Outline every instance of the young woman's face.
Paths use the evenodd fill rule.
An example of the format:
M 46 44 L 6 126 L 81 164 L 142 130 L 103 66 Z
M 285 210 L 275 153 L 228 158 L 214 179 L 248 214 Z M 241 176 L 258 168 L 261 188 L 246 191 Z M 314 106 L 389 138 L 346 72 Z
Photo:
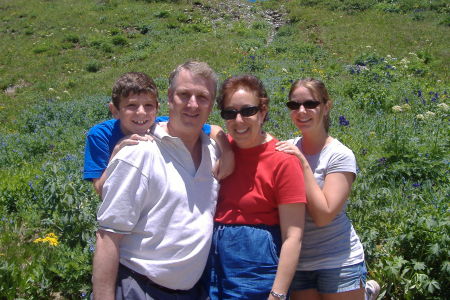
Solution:
M 295 89 L 291 96 L 290 101 L 293 101 L 302 104 L 309 101 L 320 102 L 320 104 L 314 108 L 305 108 L 304 104 L 295 110 L 291 110 L 290 115 L 293 122 L 296 127 L 303 133 L 307 131 L 325 130 L 324 121 L 324 116 L 328 114 L 329 109 L 328 105 L 323 103 L 318 99 L 316 99 L 312 93 L 306 88 L 302 86 Z
M 232 110 L 239 111 L 234 119 L 226 120 L 226 125 L 228 133 L 232 136 L 238 147 L 243 148 L 249 148 L 254 147 L 260 144 L 264 141 L 264 137 L 262 134 L 262 125 L 267 112 L 265 108 L 260 105 L 260 99 L 257 98 L 254 93 L 248 91 L 243 89 L 239 89 L 224 101 L 224 111 Z M 255 115 L 246 116 L 242 115 L 248 115 L 249 111 L 256 111 Z M 243 108 L 245 112 L 241 112 Z

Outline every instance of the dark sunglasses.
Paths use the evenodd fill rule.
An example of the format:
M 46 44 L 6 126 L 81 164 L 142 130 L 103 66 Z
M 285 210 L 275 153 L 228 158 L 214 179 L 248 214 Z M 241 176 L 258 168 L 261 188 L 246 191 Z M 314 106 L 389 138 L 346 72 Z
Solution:
M 255 115 L 260 109 L 260 107 L 256 106 L 248 106 L 250 107 L 245 107 L 239 110 L 231 109 L 227 109 L 221 110 L 220 114 L 223 119 L 228 120 L 234 120 L 237 116 L 237 114 L 239 114 L 243 117 L 249 117 Z
M 312 100 L 308 100 L 304 102 L 288 101 L 286 104 L 286 106 L 291 110 L 297 110 L 302 106 L 306 109 L 313 109 L 320 105 L 321 103 L 322 102 Z

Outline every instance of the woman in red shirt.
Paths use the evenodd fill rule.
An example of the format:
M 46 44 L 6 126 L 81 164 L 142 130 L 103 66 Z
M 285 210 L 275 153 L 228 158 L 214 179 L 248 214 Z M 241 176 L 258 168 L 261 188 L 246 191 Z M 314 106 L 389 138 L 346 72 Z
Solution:
M 210 290 L 210 299 L 286 299 L 289 286 L 294 275 L 300 251 L 305 217 L 305 207 L 306 201 L 302 169 L 298 160 L 293 156 L 275 150 L 275 144 L 279 141 L 264 131 L 262 127 L 268 113 L 269 99 L 261 81 L 252 74 L 227 78 L 221 87 L 218 102 L 222 118 L 225 119 L 229 139 L 235 154 L 235 171 L 222 181 L 215 218 L 215 228 L 210 256 L 206 274 Z

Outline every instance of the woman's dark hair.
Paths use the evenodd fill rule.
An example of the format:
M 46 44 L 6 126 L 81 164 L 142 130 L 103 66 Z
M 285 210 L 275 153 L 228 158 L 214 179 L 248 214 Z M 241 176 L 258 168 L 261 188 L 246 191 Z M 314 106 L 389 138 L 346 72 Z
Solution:
M 242 75 L 229 77 L 222 83 L 217 100 L 217 103 L 220 110 L 223 110 L 225 101 L 235 93 L 238 89 L 243 89 L 252 93 L 260 100 L 259 107 L 264 106 L 268 110 L 270 100 L 264 87 L 262 81 L 255 76 L 246 74 L 248 75 Z M 268 114 L 267 112 L 264 122 L 268 119 Z

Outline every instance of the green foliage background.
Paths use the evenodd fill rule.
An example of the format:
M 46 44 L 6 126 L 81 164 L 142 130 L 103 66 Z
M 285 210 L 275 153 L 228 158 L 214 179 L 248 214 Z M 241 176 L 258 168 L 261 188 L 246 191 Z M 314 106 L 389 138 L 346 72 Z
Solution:
M 4 0 L 0 5 L 0 124 L 0 299 L 73 299 L 86 298 L 90 291 L 91 261 L 95 243 L 95 213 L 99 201 L 90 184 L 81 180 L 85 133 L 93 125 L 108 118 L 107 105 L 114 80 L 125 71 L 144 71 L 154 78 L 160 90 L 161 114 L 166 114 L 167 76 L 176 65 L 190 59 L 206 60 L 218 73 L 221 80 L 234 74 L 253 73 L 262 79 L 271 97 L 270 119 L 265 129 L 283 140 L 299 134 L 290 121 L 284 104 L 292 80 L 304 77 L 316 77 L 326 82 L 333 99 L 331 134 L 354 150 L 360 170 L 350 199 L 349 214 L 364 245 L 370 277 L 382 284 L 382 299 L 444 299 L 450 289 L 449 204 L 449 84 L 449 5 L 447 1 L 300 0 L 294 1 L 175 1 L 103 0 L 19 1 Z M 49 233 L 57 234 L 59 244 L 33 242 Z M 224 125 L 216 109 L 210 117 L 210 123 Z

